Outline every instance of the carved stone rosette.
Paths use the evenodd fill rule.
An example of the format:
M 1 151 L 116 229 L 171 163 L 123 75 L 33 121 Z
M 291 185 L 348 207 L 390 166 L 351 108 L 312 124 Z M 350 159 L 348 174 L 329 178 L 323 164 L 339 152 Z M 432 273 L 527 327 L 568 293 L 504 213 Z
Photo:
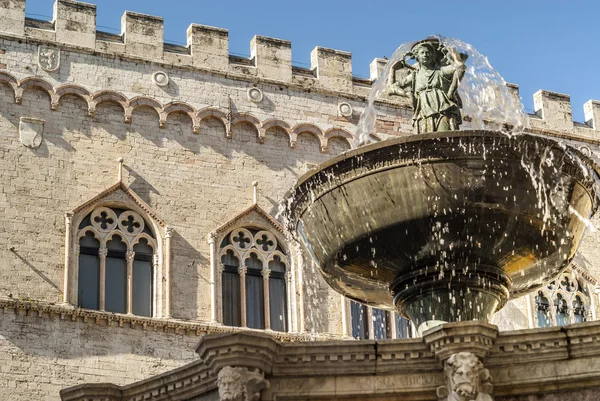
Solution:
M 226 366 L 219 371 L 217 380 L 219 397 L 219 401 L 258 401 L 262 390 L 269 387 L 269 383 L 264 377 L 262 373 L 242 367 L 234 367 Z

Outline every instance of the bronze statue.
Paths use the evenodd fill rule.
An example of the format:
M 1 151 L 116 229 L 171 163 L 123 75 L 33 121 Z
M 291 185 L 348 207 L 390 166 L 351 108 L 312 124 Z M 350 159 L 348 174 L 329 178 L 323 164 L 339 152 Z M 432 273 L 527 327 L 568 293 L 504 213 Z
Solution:
M 459 84 L 465 72 L 465 62 L 468 56 L 452 48 L 447 48 L 435 38 L 430 38 L 416 43 L 412 46 L 411 51 L 403 55 L 403 59 L 392 66 L 388 91 L 390 95 L 406 96 L 411 98 L 413 106 L 413 126 L 416 133 L 421 133 L 454 130 L 458 130 L 462 122 L 461 111 L 462 103 L 457 91 Z M 413 65 L 407 64 L 407 57 L 418 61 Z M 404 69 L 404 76 L 397 78 L 397 73 Z M 407 92 L 405 88 L 410 88 Z

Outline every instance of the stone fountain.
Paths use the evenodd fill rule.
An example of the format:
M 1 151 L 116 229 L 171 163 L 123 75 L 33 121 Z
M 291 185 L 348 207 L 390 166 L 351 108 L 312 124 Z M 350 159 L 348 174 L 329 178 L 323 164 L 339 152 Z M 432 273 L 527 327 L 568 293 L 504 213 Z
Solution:
M 419 333 L 443 322 L 486 321 L 510 299 L 534 290 L 557 276 L 571 261 L 583 236 L 586 221 L 598 206 L 596 183 L 599 175 L 597 166 L 577 150 L 547 138 L 485 130 L 458 130 L 462 122 L 460 97 L 457 90 L 465 73 L 466 55 L 445 46 L 436 38 L 418 42 L 393 67 L 387 93 L 409 97 L 413 106 L 414 134 L 360 147 L 328 161 L 301 177 L 291 193 L 287 211 L 289 229 L 302 243 L 319 266 L 326 280 L 335 290 L 354 300 L 383 309 L 395 309 L 414 323 Z M 409 72 L 397 80 L 395 71 L 402 68 Z M 408 65 L 406 57 L 416 58 L 417 64 Z

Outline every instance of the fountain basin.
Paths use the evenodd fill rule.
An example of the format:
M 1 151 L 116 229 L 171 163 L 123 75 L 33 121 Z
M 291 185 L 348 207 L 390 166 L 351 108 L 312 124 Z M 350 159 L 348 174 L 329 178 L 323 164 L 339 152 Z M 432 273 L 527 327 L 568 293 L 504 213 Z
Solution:
M 487 320 L 511 298 L 532 291 L 558 275 L 573 258 L 584 233 L 585 221 L 597 208 L 596 184 L 599 170 L 592 161 L 576 150 L 547 138 L 523 134 L 510 137 L 501 133 L 488 131 L 452 131 L 396 138 L 355 149 L 330 160 L 301 177 L 291 192 L 287 212 L 289 229 L 305 247 L 319 267 L 325 279 L 335 290 L 352 299 L 378 308 L 395 309 L 413 321 L 420 331 L 437 323 L 470 320 Z

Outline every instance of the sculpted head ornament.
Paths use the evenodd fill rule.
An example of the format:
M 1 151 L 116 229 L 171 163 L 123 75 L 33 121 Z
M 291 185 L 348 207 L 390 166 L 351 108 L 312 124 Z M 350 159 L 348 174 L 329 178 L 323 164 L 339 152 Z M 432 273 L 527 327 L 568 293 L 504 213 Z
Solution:
M 451 356 L 445 363 L 445 375 L 447 382 L 447 386 L 438 387 L 438 396 L 440 400 L 455 401 L 494 401 L 490 394 L 492 391 L 491 378 L 488 371 L 474 354 L 469 352 L 460 352 Z
M 258 372 L 241 367 L 227 367 L 221 369 L 218 375 L 217 380 L 219 397 L 220 401 L 257 401 L 260 397 L 260 392 L 269 386 L 269 382 L 264 379 L 263 375 Z

